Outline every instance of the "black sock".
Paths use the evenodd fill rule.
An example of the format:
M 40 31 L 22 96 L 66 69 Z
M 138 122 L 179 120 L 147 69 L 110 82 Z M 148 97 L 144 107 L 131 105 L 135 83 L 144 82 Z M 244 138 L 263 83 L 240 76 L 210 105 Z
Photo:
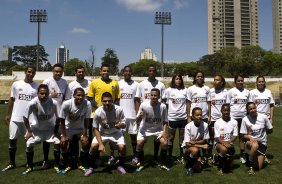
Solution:
M 123 156 L 119 156 L 119 165 L 122 166 L 123 166 L 125 159 L 125 157 Z
M 218 163 L 219 161 L 218 168 L 221 169 L 222 169 L 226 161 L 226 157 L 224 157 L 219 154 L 218 155 Z
M 60 151 L 56 150 L 54 150 L 54 166 L 59 166 L 60 158 Z
M 240 156 L 245 156 L 245 150 L 241 149 L 240 152 Z
M 98 159 L 100 154 L 99 155 L 99 151 L 94 151 L 94 152 L 90 154 L 90 167 L 92 167 L 92 169 L 95 165 L 96 160 Z
M 33 168 L 33 162 L 34 152 L 33 151 L 31 152 L 26 152 L 27 163 L 28 167 Z
M 80 165 L 85 166 L 87 166 L 89 156 L 89 152 L 80 151 Z
M 173 145 L 168 145 L 168 149 L 167 150 L 168 154 L 168 158 L 171 159 L 172 159 Z
M 9 152 L 10 164 L 15 164 L 15 157 L 17 148 L 9 148 Z
M 130 134 L 131 139 L 131 143 L 132 147 L 133 157 L 136 157 L 136 153 L 137 139 L 137 135 L 135 134 Z
M 45 141 L 43 143 L 43 147 L 44 161 L 48 161 L 49 152 L 50 148 L 50 143 L 49 143 Z
M 167 149 L 161 149 L 160 155 L 161 159 L 161 164 L 165 164 L 166 160 L 167 153 Z
M 142 165 L 144 161 L 144 151 L 138 151 L 136 152 L 138 159 L 138 160 Z
M 64 165 L 66 166 L 70 166 L 70 154 L 68 150 L 67 152 L 63 152 L 62 155 L 64 161 Z
M 186 168 L 193 168 L 195 162 L 195 158 L 193 156 L 193 158 L 189 156 L 188 155 L 188 159 L 186 164 Z
M 161 143 L 157 140 L 154 140 L 154 160 L 157 161 L 158 161 L 158 155 L 160 144 Z

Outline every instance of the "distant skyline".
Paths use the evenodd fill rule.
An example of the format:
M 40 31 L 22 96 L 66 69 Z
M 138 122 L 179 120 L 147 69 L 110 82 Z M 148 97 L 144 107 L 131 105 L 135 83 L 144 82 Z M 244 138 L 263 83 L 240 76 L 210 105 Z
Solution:
M 69 50 L 70 58 L 76 57 L 82 60 L 89 60 L 91 57 L 90 46 L 93 45 L 95 49 L 95 66 L 100 66 L 101 62 L 101 58 L 108 47 L 114 49 L 120 61 L 120 68 L 130 63 L 138 61 L 140 57 L 140 53 L 146 48 L 151 48 L 159 59 L 161 55 L 161 25 L 154 25 L 154 16 L 156 11 L 169 11 L 172 15 L 172 24 L 164 27 L 164 60 L 169 61 L 173 60 L 178 62 L 191 61 L 195 61 L 208 53 L 207 7 L 207 0 L 98 0 L 92 1 L 82 0 L 80 1 L 74 0 L 1 0 L 0 5 L 0 47 L 7 44 L 11 46 L 20 45 L 35 45 L 37 38 L 37 23 L 29 23 L 29 13 L 30 9 L 46 9 L 48 13 L 48 22 L 41 24 L 41 32 L 40 43 L 45 47 L 46 51 L 50 56 L 48 58 L 52 65 L 56 59 L 56 49 L 63 43 Z M 260 46 L 264 49 L 269 50 L 273 48 L 272 27 L 272 19 L 271 0 L 259 0 L 259 30 Z

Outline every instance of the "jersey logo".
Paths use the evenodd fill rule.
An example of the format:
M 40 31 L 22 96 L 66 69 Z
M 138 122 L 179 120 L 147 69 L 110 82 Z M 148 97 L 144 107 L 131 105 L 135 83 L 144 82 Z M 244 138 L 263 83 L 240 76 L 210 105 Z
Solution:
M 20 100 L 31 101 L 32 99 L 32 95 L 20 94 L 19 93 L 18 99 Z
M 269 104 L 270 103 L 270 99 L 258 99 L 254 101 L 256 102 L 254 103 L 259 104 Z
M 133 99 L 133 94 L 123 93 L 121 93 L 121 99 Z
M 247 103 L 247 99 L 234 99 L 234 104 L 246 104 Z

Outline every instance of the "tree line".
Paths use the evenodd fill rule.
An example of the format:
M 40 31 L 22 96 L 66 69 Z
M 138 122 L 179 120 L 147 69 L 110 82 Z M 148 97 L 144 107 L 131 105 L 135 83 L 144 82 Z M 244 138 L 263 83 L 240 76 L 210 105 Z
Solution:
M 179 63 L 164 63 L 164 76 L 169 77 L 176 73 L 183 75 L 193 76 L 195 71 L 200 70 L 204 72 L 206 76 L 213 76 L 217 74 L 221 74 L 225 77 L 232 77 L 238 73 L 242 73 L 246 76 L 255 76 L 260 74 L 267 76 L 281 76 L 282 72 L 282 56 L 271 51 L 267 51 L 258 46 L 245 46 L 240 49 L 236 47 L 227 47 L 212 54 L 202 56 L 198 61 L 185 62 Z M 23 70 L 24 66 L 31 65 L 36 66 L 36 45 L 32 46 L 15 46 L 13 50 L 13 61 L 0 61 L 0 73 L 6 75 L 10 75 L 12 70 Z M 71 58 L 65 65 L 65 75 L 70 76 L 74 75 L 74 70 L 76 66 L 81 65 L 85 66 L 86 70 L 86 75 L 91 76 L 99 75 L 99 67 L 93 67 L 94 60 L 94 50 L 92 46 L 90 50 L 93 58 L 93 61 L 81 60 L 78 58 Z M 112 75 L 121 75 L 121 71 L 119 68 L 119 59 L 114 49 L 107 48 L 104 55 L 101 59 L 101 63 L 110 65 Z M 146 76 L 146 70 L 149 65 L 156 65 L 158 69 L 158 75 L 160 76 L 161 63 L 151 60 L 139 60 L 129 64 L 132 68 L 134 72 L 134 76 Z M 43 46 L 40 46 L 39 69 L 41 71 L 51 71 L 51 65 L 47 58 L 49 56 L 46 52 Z

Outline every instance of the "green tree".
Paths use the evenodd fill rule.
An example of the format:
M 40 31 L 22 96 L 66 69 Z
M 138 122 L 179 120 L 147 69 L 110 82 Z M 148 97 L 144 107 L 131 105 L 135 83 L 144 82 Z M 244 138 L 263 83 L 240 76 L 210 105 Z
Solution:
M 12 75 L 12 71 L 24 71 L 25 66 L 23 65 L 15 65 L 5 71 L 4 74 L 5 75 Z
M 75 69 L 76 67 L 82 65 L 80 66 L 85 66 L 85 62 L 82 61 L 77 58 L 73 58 L 71 59 L 67 62 L 66 63 L 64 67 L 64 72 L 66 76 L 74 76 L 75 72 Z
M 213 76 L 217 74 L 218 73 L 220 73 L 222 68 L 223 68 L 224 64 L 224 60 L 222 54 L 217 52 L 218 53 L 216 53 L 209 55 L 204 55 L 197 63 L 199 66 L 200 67 L 205 71 L 205 75 L 208 76 Z
M 52 71 L 52 66 L 50 62 L 48 61 L 43 67 L 43 71 Z
M 118 74 L 119 70 L 119 60 L 114 50 L 110 48 L 107 48 L 104 55 L 101 59 L 102 60 L 102 64 L 108 64 L 110 67 L 110 72 L 113 76 L 114 75 Z
M 157 68 L 157 76 L 160 76 L 160 63 L 152 60 L 139 60 L 138 62 L 132 63 L 129 65 L 132 67 L 133 73 L 134 76 L 138 76 L 143 77 L 147 76 L 147 68 L 151 65 L 155 65 Z
M 25 66 L 29 65 L 30 66 L 36 66 L 37 58 L 37 54 L 36 49 L 37 51 L 37 46 L 35 45 L 27 45 L 25 46 L 15 46 L 13 50 L 13 59 L 15 62 L 19 62 L 23 64 Z M 44 66 L 47 62 L 48 61 L 47 57 L 50 55 L 46 53 L 44 46 L 40 45 L 39 48 L 39 61 L 38 66 L 39 70 L 42 70 Z
M 16 65 L 17 65 L 17 63 L 12 61 L 4 60 L 5 61 L 0 61 L 0 74 L 4 74 L 7 70 Z

